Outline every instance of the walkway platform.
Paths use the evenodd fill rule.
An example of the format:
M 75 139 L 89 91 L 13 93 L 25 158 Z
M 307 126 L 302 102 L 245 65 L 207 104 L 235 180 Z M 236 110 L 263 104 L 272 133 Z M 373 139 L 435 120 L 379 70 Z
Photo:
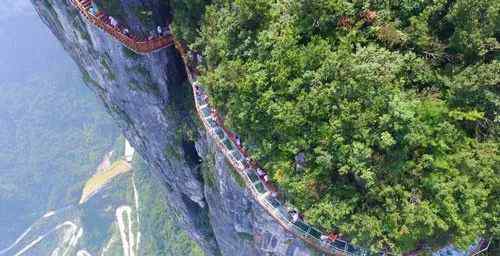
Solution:
M 342 239 L 337 239 L 333 241 L 320 239 L 325 233 L 302 220 L 292 221 L 287 208 L 275 195 L 274 185 L 261 179 L 257 173 L 258 163 L 251 161 L 247 152 L 235 141 L 235 134 L 225 127 L 223 122 L 215 109 L 208 103 L 208 95 L 197 80 L 198 70 L 189 63 L 187 49 L 178 42 L 173 35 L 167 35 L 144 41 L 137 40 L 135 36 L 126 34 L 119 28 L 110 24 L 106 15 L 101 12 L 93 13 L 89 10 L 93 0 L 70 0 L 73 4 L 89 22 L 100 28 L 126 47 L 139 54 L 146 54 L 175 45 L 183 59 L 189 81 L 192 87 L 197 114 L 209 135 L 213 138 L 218 148 L 225 156 L 237 173 L 241 176 L 255 201 L 278 223 L 286 230 L 320 251 L 329 255 L 364 256 L 379 254 L 373 253 L 366 249 L 354 245 Z M 488 247 L 490 242 L 481 240 L 476 249 L 469 254 L 476 255 L 485 251 Z
M 226 128 L 216 110 L 209 105 L 207 93 L 196 80 L 197 73 L 195 68 L 189 65 L 186 49 L 180 43 L 176 42 L 176 46 L 184 61 L 189 81 L 192 87 L 197 113 L 206 130 L 216 143 L 217 147 L 225 156 L 229 162 L 236 171 L 243 179 L 252 196 L 265 210 L 270 216 L 286 230 L 315 248 L 329 255 L 334 255 L 365 256 L 372 255 L 369 251 L 341 239 L 337 239 L 333 242 L 321 240 L 321 236 L 327 234 L 301 220 L 293 222 L 290 218 L 288 210 L 285 206 L 278 198 L 273 196 L 272 185 L 261 179 L 257 173 L 257 166 L 252 164 L 245 149 L 237 145 L 234 134 Z
M 127 34 L 121 29 L 119 27 L 111 25 L 108 21 L 108 16 L 103 12 L 99 11 L 94 14 L 90 11 L 93 0 L 71 0 L 72 3 L 88 21 L 104 31 L 110 35 L 116 40 L 131 50 L 139 54 L 147 54 L 174 45 L 174 37 L 171 35 L 158 36 L 150 40 L 139 40 L 136 36 Z

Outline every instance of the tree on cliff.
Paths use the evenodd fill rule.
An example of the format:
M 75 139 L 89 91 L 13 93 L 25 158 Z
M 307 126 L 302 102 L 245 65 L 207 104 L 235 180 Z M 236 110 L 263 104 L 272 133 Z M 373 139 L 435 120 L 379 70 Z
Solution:
M 500 66 L 496 52 L 499 35 L 495 28 L 498 23 L 500 4 L 494 0 L 421 1 L 376 3 L 359 1 L 315 0 L 297 1 L 239 0 L 218 0 L 207 6 L 199 36 L 194 46 L 205 54 L 203 84 L 208 85 L 214 105 L 225 115 L 228 124 L 241 135 L 252 152 L 271 173 L 273 177 L 288 193 L 289 199 L 305 213 L 308 220 L 326 229 L 338 228 L 356 243 L 378 249 L 389 248 L 397 253 L 414 249 L 422 244 L 441 245 L 452 242 L 465 248 L 480 236 L 500 236 L 499 217 L 500 164 L 498 114 L 500 104 L 499 83 Z M 307 163 L 303 169 L 296 170 L 294 160 L 298 153 L 305 153 Z

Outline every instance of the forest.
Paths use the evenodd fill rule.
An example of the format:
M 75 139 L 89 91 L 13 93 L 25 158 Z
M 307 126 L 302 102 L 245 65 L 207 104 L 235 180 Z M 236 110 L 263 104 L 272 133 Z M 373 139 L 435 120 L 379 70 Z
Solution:
M 304 213 L 306 220 L 326 230 L 337 230 L 356 244 L 376 250 L 389 250 L 397 254 L 423 247 L 437 247 L 451 243 L 465 249 L 480 237 L 500 237 L 499 215 L 500 173 L 499 135 L 500 79 L 499 45 L 500 31 L 500 2 L 492 0 L 380 1 L 306 0 L 172 0 L 174 33 L 189 43 L 192 49 L 201 53 L 204 57 L 200 67 L 202 84 L 209 89 L 212 102 L 223 115 L 228 126 L 239 133 L 245 145 L 270 174 L 274 182 L 280 185 L 288 200 Z

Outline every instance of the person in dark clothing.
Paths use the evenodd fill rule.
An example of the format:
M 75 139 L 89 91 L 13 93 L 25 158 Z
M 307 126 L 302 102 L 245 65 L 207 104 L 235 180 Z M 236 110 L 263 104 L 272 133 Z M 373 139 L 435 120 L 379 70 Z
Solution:
M 239 136 L 237 135 L 235 135 L 235 141 L 237 146 L 240 147 L 241 147 L 241 140 Z
M 291 210 L 287 213 L 289 213 L 289 216 L 292 222 L 294 223 L 298 221 L 299 219 L 299 213 L 295 210 Z

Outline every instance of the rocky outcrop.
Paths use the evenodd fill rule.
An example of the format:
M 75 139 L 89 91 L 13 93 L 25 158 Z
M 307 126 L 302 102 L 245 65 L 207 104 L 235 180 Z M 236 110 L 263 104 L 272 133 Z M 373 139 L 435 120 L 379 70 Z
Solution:
M 178 216 L 179 224 L 203 248 L 207 255 L 302 255 L 311 255 L 310 251 L 301 241 L 296 239 L 274 222 L 252 198 L 223 156 L 216 148 L 195 117 L 192 93 L 187 85 L 186 76 L 181 59 L 173 46 L 147 55 L 138 55 L 125 48 L 103 32 L 86 22 L 68 0 L 32 0 L 38 13 L 80 68 L 86 83 L 102 101 L 109 112 L 117 122 L 132 145 L 151 167 L 164 186 L 170 207 L 174 208 Z M 134 11 L 143 8 L 153 9 L 153 20 L 167 20 L 168 11 L 160 0 L 113 0 L 126 11 L 125 22 L 136 31 L 154 30 L 145 25 Z

